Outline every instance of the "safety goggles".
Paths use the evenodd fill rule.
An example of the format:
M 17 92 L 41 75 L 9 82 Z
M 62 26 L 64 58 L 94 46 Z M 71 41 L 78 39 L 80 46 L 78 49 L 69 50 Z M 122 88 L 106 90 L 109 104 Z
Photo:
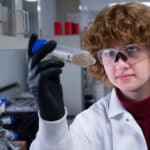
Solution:
M 113 66 L 120 58 L 124 61 L 130 64 L 131 65 L 132 65 L 140 61 L 149 55 L 147 54 L 150 53 L 149 48 L 146 44 L 127 44 L 129 45 L 122 46 L 118 48 L 108 48 L 100 50 L 97 53 L 97 57 L 100 63 L 106 66 Z

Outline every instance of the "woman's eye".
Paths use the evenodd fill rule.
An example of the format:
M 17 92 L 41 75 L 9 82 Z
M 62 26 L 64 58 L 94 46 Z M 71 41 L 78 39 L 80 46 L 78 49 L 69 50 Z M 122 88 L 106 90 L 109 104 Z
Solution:
M 127 52 L 130 54 L 135 53 L 139 50 L 137 46 L 130 46 L 128 47 L 127 48 Z
M 115 51 L 111 50 L 108 50 L 104 52 L 104 56 L 110 57 L 115 56 Z

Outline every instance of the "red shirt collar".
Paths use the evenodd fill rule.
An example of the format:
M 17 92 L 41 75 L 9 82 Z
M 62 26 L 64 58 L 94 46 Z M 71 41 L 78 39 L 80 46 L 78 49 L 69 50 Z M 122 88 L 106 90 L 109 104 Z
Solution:
M 149 97 L 145 99 L 136 101 L 137 100 L 131 101 L 127 101 L 123 96 L 119 89 L 116 88 L 116 90 L 115 88 L 116 94 L 119 100 L 122 104 L 135 118 L 139 119 L 143 119 L 147 117 L 150 117 L 150 97 Z

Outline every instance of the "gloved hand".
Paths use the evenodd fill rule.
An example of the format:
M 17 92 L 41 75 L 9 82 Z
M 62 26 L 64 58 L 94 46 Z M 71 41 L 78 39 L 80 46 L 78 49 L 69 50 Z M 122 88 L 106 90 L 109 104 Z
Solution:
M 37 100 L 39 108 L 40 114 L 40 115 L 44 120 L 53 121 L 60 119 L 64 114 L 65 113 L 64 108 L 63 96 L 62 87 L 60 81 L 60 75 L 62 71 L 62 67 L 64 66 L 64 63 L 60 61 L 54 59 L 41 61 L 46 55 L 54 50 L 57 44 L 55 41 L 50 41 L 46 44 L 43 45 L 36 54 L 32 54 L 32 47 L 34 43 L 37 39 L 38 38 L 36 34 L 32 34 L 29 40 L 28 47 L 28 56 L 29 60 L 28 65 L 28 80 L 27 80 L 30 90 Z

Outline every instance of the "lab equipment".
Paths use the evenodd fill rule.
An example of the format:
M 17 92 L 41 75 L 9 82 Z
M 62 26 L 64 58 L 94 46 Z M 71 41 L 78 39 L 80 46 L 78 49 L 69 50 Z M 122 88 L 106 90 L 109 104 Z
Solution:
M 3 127 L 0 127 L 0 138 L 4 138 L 9 140 L 14 141 L 18 140 L 19 136 L 20 135 L 16 132 L 11 130 L 4 129 Z
M 0 150 L 8 150 L 8 145 L 6 140 L 2 138 L 0 138 Z
M 0 150 L 20 150 L 20 146 L 19 145 L 12 142 L 13 141 L 14 141 L 18 140 L 19 134 L 18 133 L 11 130 L 4 129 L 1 125 L 0 130 Z
M 6 116 L 0 117 L 0 126 L 6 125 L 10 125 L 13 124 L 15 120 L 14 116 L 10 115 Z
M 55 49 L 51 54 L 44 58 L 47 59 L 54 58 L 58 59 L 62 61 L 68 62 L 79 66 L 82 67 L 87 67 L 93 64 L 95 64 L 96 61 L 94 57 L 87 51 L 75 48 L 72 48 L 65 46 L 57 44 L 56 48 Z M 39 40 L 36 40 L 32 48 L 32 51 L 34 54 L 37 53 L 41 46 L 42 46 L 47 43 L 47 41 L 42 39 L 37 39 Z
M 0 150 L 20 150 L 20 146 L 17 144 L 16 144 L 12 142 L 18 140 L 19 136 L 20 135 L 16 132 L 12 130 L 4 129 L 3 126 L 6 125 L 10 125 L 14 123 L 15 119 L 13 115 L 2 116 L 4 115 L 1 115 L 5 112 L 7 104 L 8 104 L 8 100 L 6 98 L 2 98 L 1 96 L 0 101 Z
M 10 141 L 8 141 L 4 138 L 1 138 L 0 141 L 0 150 L 20 150 L 20 146 L 17 144 Z
M 6 107 L 7 103 L 8 105 L 8 100 L 5 98 L 0 98 L 0 115 L 5 111 Z
M 19 145 L 19 144 L 14 143 L 10 141 L 11 142 L 8 142 L 9 149 L 14 150 L 21 150 L 20 146 Z

